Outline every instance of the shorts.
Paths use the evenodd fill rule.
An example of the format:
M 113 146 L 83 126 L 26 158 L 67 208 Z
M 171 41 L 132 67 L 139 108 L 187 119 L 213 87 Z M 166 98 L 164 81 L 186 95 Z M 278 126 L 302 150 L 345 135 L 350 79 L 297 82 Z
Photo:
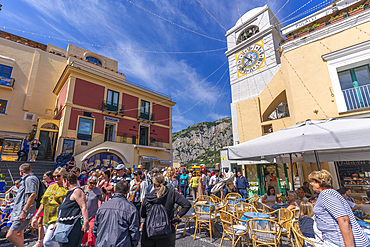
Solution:
M 10 228 L 9 227 L 9 231 L 21 231 L 27 229 L 29 225 L 30 219 L 26 219 L 25 221 L 16 220 L 12 222 L 12 224 Z
M 38 155 L 38 151 L 40 150 L 31 150 L 30 153 L 31 158 L 33 155 L 37 156 Z

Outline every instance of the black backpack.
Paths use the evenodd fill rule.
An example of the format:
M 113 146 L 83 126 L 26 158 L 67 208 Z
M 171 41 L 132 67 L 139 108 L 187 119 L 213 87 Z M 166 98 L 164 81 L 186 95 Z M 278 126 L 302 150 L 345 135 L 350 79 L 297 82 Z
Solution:
M 151 209 L 148 214 L 146 220 L 146 227 L 147 235 L 149 238 L 154 237 L 159 237 L 157 238 L 165 237 L 169 234 L 171 233 L 171 225 L 170 220 L 165 207 L 164 207 L 161 202 L 160 204 L 153 204 Z
M 39 179 L 38 178 L 39 184 L 39 188 L 36 199 L 35 198 L 36 204 L 37 209 L 38 209 L 41 203 L 41 200 L 47 188 L 45 184 Z

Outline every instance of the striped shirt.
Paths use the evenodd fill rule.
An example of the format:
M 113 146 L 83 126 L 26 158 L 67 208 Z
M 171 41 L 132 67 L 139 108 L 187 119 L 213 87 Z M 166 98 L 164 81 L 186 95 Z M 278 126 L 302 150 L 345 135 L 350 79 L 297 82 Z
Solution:
M 350 224 L 353 233 L 354 241 L 356 247 L 366 247 L 370 246 L 370 241 L 368 237 L 361 228 L 357 222 L 353 213 L 350 207 L 344 198 L 336 191 L 332 189 L 325 189 L 320 193 L 317 201 L 314 207 L 314 213 L 316 217 L 317 225 L 318 229 L 322 232 L 325 245 L 331 246 L 331 245 L 343 247 L 345 246 L 339 226 L 336 220 L 338 217 L 348 216 L 350 220 Z

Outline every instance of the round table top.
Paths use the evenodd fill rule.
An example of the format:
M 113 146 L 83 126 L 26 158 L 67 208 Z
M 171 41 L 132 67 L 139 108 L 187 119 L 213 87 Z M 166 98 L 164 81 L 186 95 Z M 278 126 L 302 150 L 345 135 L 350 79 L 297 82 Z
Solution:
M 361 221 L 357 221 L 360 226 L 365 226 L 370 227 L 370 222 Z
M 269 218 L 270 216 L 266 214 L 257 212 L 245 212 L 244 215 L 245 216 L 249 218 Z

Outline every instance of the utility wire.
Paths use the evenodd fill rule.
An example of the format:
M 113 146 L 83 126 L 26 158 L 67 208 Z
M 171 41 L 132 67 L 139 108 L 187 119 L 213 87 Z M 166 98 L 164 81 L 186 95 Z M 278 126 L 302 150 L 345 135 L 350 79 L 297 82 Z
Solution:
M 227 68 L 224 73 L 213 88 L 199 101 L 191 107 L 185 111 L 175 116 L 165 119 L 160 120 L 156 120 L 156 124 L 158 122 L 168 121 L 167 120 L 173 119 L 173 117 L 177 117 L 182 115 L 186 113 L 191 110 L 204 100 L 214 89 L 219 83 L 222 79 L 228 70 L 228 68 Z
M 222 94 L 227 83 L 229 79 L 228 77 L 225 82 L 221 92 L 217 100 L 213 105 L 210 111 L 207 115 L 203 121 L 204 123 L 208 117 L 211 113 L 219 100 Z
M 206 7 L 198 0 L 196 0 L 206 11 L 218 24 L 221 28 L 223 28 L 227 33 L 227 29 L 223 26 L 222 26 L 218 20 L 206 9 L 208 8 L 204 8 Z
M 212 37 L 206 35 L 195 31 L 178 24 L 173 22 L 146 9 L 129 0 L 126 1 L 139 8 L 140 8 L 145 11 L 149 13 L 174 25 L 186 30 L 199 35 L 207 38 L 219 41 L 224 42 L 226 43 L 227 41 L 219 39 Z
M 303 5 L 299 8 L 297 9 L 293 12 L 287 16 L 281 19 L 282 20 L 283 20 L 294 14 L 298 11 L 306 6 L 314 0 L 309 0 L 308 2 Z
M 78 44 L 83 45 L 93 46 L 103 48 L 119 50 L 135 52 L 149 53 L 160 54 L 195 54 L 213 52 L 219 51 L 227 49 L 227 47 L 217 49 L 200 51 L 155 51 L 141 50 L 124 48 L 114 47 L 95 44 L 71 40 L 60 38 L 55 37 L 48 35 L 40 34 L 21 30 L 13 28 L 2 26 L 2 28 L 16 31 L 30 34 L 52 39 L 54 39 L 66 42 Z

